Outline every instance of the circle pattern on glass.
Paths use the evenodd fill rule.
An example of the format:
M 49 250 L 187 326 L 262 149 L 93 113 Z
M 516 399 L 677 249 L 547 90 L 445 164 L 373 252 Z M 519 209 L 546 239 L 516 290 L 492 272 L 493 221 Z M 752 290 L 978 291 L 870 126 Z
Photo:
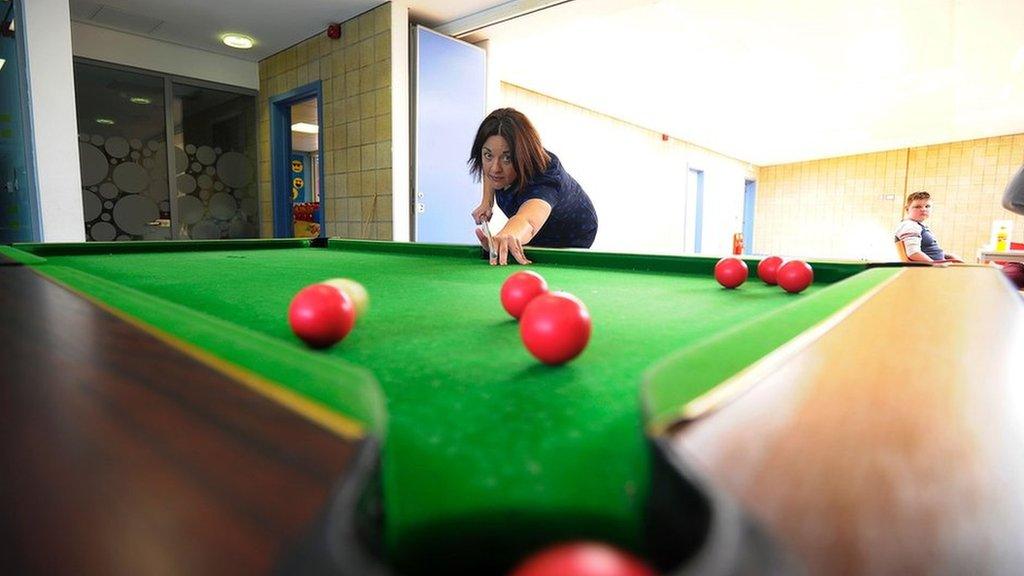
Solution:
M 111 241 L 116 237 L 117 232 L 114 226 L 108 222 L 98 222 L 90 228 L 90 235 L 94 241 Z
M 81 142 L 79 144 L 79 150 L 82 184 L 84 186 L 89 186 L 97 184 L 105 179 L 108 173 L 108 169 L 107 158 L 101 150 L 92 144 Z
M 251 219 L 255 219 L 257 215 L 257 210 L 258 204 L 256 200 L 252 198 L 246 198 L 240 201 L 240 209 L 243 215 L 247 216 Z
M 216 156 L 212 147 L 203 145 L 198 147 L 195 153 L 196 159 L 201 163 L 205 165 L 211 165 L 216 160 Z
M 226 185 L 230 187 L 237 188 L 245 187 L 252 181 L 253 175 L 253 166 L 250 160 L 244 155 L 238 152 L 231 151 L 224 154 L 219 158 L 216 167 L 220 179 Z
M 145 194 L 156 201 L 165 200 L 169 197 L 167 181 L 164 179 L 155 179 L 151 181 Z
M 196 181 L 194 177 L 189 174 L 182 174 L 177 177 L 178 193 L 184 195 L 191 194 L 196 188 Z
M 85 221 L 88 222 L 96 219 L 102 211 L 102 202 L 97 195 L 89 191 L 83 190 L 83 212 Z
M 124 138 L 119 136 L 115 136 L 107 139 L 104 146 L 108 155 L 115 158 L 123 158 L 129 153 L 130 149 L 128 141 Z
M 175 166 L 176 174 L 184 173 L 188 165 L 188 159 L 186 154 L 184 150 L 180 147 L 176 146 L 174 151 L 175 159 Z
M 110 199 L 117 198 L 121 191 L 115 186 L 114 182 L 104 182 L 99 185 L 99 196 L 102 196 L 103 198 Z
M 184 225 L 191 225 L 200 221 L 204 215 L 205 209 L 202 203 L 197 197 L 190 195 L 186 195 L 178 198 L 178 217 Z
M 220 192 L 213 195 L 209 202 L 209 210 L 211 215 L 216 218 L 222 220 L 229 220 L 234 216 L 238 208 L 235 199 L 228 193 Z
M 123 198 L 116 203 L 113 209 L 114 221 L 121 230 L 133 235 L 141 235 L 147 227 L 148 222 L 155 220 L 159 215 L 159 211 L 153 200 L 145 196 L 131 195 Z
M 196 239 L 219 239 L 221 235 L 220 226 L 215 222 L 211 220 L 203 220 L 191 228 L 191 238 Z
M 167 143 L 156 140 L 128 140 L 122 137 L 81 134 L 79 138 L 83 189 L 83 216 L 91 225 L 87 227 L 89 238 L 93 240 L 170 239 L 170 229 L 147 225 L 162 214 L 167 215 L 172 195 L 167 188 Z M 176 180 L 179 225 L 183 237 L 210 239 L 227 237 L 238 238 L 258 235 L 258 199 L 251 185 L 255 178 L 255 164 L 244 154 L 204 145 L 190 144 L 173 148 Z
M 141 166 L 133 162 L 125 162 L 118 165 L 113 172 L 113 182 L 123 191 L 131 193 L 137 193 L 143 191 L 148 186 L 150 178 L 146 170 Z

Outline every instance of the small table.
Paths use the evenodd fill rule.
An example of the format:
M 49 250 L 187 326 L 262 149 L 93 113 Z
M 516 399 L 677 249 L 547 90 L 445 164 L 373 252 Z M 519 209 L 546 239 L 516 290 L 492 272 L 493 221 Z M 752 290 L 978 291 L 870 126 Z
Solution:
M 978 257 L 980 261 L 1020 262 L 1024 262 L 1024 250 L 1014 250 L 998 251 L 982 249 L 978 253 Z

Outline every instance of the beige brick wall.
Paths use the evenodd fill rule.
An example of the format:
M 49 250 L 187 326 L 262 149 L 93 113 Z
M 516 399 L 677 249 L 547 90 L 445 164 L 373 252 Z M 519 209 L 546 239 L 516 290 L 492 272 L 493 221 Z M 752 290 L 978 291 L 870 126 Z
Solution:
M 993 220 L 1015 220 L 1013 241 L 1020 241 L 1024 233 L 1024 217 L 1016 216 L 1002 209 L 1000 203 L 1003 190 L 1016 169 L 1024 162 L 1024 134 L 1012 135 L 790 164 L 763 167 L 759 168 L 755 225 L 755 248 L 758 252 L 812 257 L 892 260 L 897 258 L 891 235 L 903 215 L 902 202 L 908 192 L 927 189 L 932 195 L 934 208 L 930 224 L 945 249 L 973 262 L 978 249 L 988 242 Z
M 322 205 L 325 216 L 325 231 L 328 236 L 368 239 L 392 239 L 391 102 L 391 3 L 386 3 L 342 24 L 342 38 L 333 41 L 323 32 L 260 62 L 259 121 L 260 168 L 261 236 L 271 238 L 273 219 L 269 135 L 269 98 L 317 80 L 322 81 L 323 113 L 320 123 L 324 148 L 320 151 L 325 174 L 322 184 Z
M 1024 134 L 1018 134 L 910 149 L 907 191 L 926 190 L 931 193 L 934 207 L 931 224 L 943 247 L 969 261 L 974 262 L 979 247 L 990 242 L 992 223 L 997 220 L 1012 220 L 1014 224 L 1012 241 L 1024 242 L 1024 217 L 1012 214 L 1001 207 L 1002 196 L 1010 179 L 1024 161 Z

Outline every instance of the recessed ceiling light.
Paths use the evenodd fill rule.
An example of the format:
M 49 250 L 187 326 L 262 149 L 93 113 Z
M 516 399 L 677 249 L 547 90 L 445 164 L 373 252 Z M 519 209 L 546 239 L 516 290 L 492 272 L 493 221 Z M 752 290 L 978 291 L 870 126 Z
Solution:
M 106 125 L 114 125 L 115 123 L 116 122 L 112 119 L 108 118 L 104 118 L 100 117 L 102 118 L 96 118 L 95 121 L 97 124 Z
M 318 133 L 318 125 L 300 122 L 292 125 L 291 127 L 292 131 L 297 132 L 303 133 L 314 134 Z
M 248 49 L 253 47 L 254 41 L 251 37 L 240 34 L 226 34 L 221 37 L 223 43 L 228 46 L 239 49 Z
M 132 97 L 128 100 L 132 103 L 142 105 L 147 105 L 151 103 L 151 99 L 144 97 Z

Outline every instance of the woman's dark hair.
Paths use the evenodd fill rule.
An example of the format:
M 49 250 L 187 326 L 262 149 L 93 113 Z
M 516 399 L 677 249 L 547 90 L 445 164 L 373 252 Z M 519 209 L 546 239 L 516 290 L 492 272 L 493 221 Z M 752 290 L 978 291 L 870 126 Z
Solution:
M 543 148 L 538 134 L 526 116 L 513 108 L 502 108 L 491 112 L 482 122 L 474 139 L 469 160 L 470 171 L 479 182 L 483 171 L 482 149 L 484 142 L 492 136 L 497 135 L 505 139 L 511 151 L 512 161 L 517 174 L 516 191 L 521 191 L 530 180 L 547 169 L 549 162 L 548 156 Z

